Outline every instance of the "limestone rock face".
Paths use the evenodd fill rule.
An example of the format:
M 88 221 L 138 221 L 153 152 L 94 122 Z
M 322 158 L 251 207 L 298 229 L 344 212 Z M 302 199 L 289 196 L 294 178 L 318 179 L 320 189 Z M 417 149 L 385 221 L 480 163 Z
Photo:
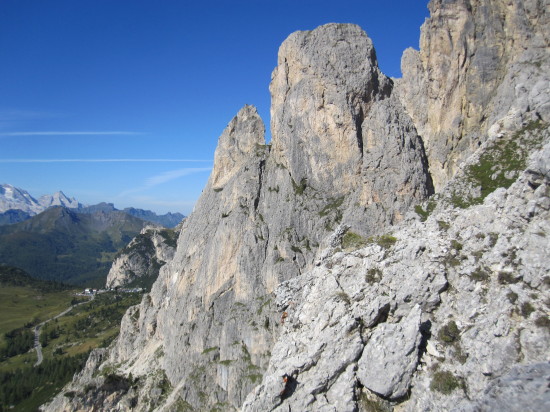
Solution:
M 165 402 L 184 402 L 197 410 L 218 407 L 228 410 L 239 407 L 247 395 L 259 382 L 270 358 L 270 352 L 280 328 L 280 317 L 275 308 L 273 292 L 281 282 L 298 276 L 311 266 L 320 242 L 342 222 L 363 235 L 374 234 L 387 224 L 401 220 L 409 206 L 426 198 L 431 188 L 421 141 L 398 99 L 392 95 L 391 81 L 379 72 L 370 40 L 358 26 L 329 24 L 310 32 L 295 33 L 282 45 L 271 88 L 273 99 L 272 145 L 265 144 L 263 123 L 253 106 L 244 106 L 219 137 L 212 174 L 193 212 L 183 223 L 174 258 L 161 268 L 159 278 L 137 312 L 128 311 L 118 342 L 110 351 L 109 362 L 118 365 L 120 373 L 138 376 L 149 368 L 164 372 L 173 387 L 174 397 Z M 310 114 L 313 92 L 315 105 L 323 105 Z M 153 355 L 162 341 L 162 353 L 156 359 Z M 359 348 L 359 337 L 355 334 L 355 348 Z M 289 88 L 288 93 L 281 95 L 281 88 Z
M 268 369 L 260 385 L 249 394 L 243 406 L 243 411 L 331 411 L 384 410 L 407 411 L 450 410 L 463 411 L 503 409 L 517 411 L 522 403 L 533 410 L 543 410 L 550 401 L 548 365 L 550 346 L 547 310 L 550 294 L 548 286 L 550 234 L 550 179 L 544 173 L 550 161 L 550 135 L 547 127 L 537 132 L 546 145 L 532 154 L 527 168 L 509 188 L 496 190 L 481 204 L 463 208 L 452 207 L 443 201 L 424 222 L 413 211 L 387 235 L 372 239 L 365 247 L 352 251 L 338 251 L 334 244 L 319 254 L 315 267 L 301 276 L 281 284 L 275 292 L 279 311 L 286 314 L 280 335 L 273 348 Z M 292 375 L 292 385 L 285 384 L 281 376 Z
M 138 286 L 151 285 L 158 276 L 160 268 L 167 262 L 173 258 L 176 247 L 176 241 L 179 230 L 175 231 L 161 227 L 151 226 L 147 226 L 129 243 L 127 247 L 123 249 L 115 259 L 107 277 L 106 284 L 106 288 L 113 288 L 132 284 Z
M 548 362 L 529 365 L 516 366 L 508 373 L 491 383 L 485 395 L 477 404 L 465 409 L 469 411 L 488 410 L 514 411 L 523 410 L 536 410 L 541 408 L 545 409 L 550 407 L 550 395 L 547 383 L 550 378 L 550 364 Z
M 370 337 L 359 360 L 357 374 L 358 378 L 366 388 L 386 398 L 398 399 L 407 394 L 410 384 L 418 362 L 418 354 L 421 337 L 420 327 L 421 313 L 418 305 L 402 321 L 396 324 L 384 324 L 377 328 Z
M 344 206 L 351 202 L 360 205 L 363 218 L 379 220 L 377 226 L 398 221 L 412 198 L 421 198 L 431 193 L 431 183 L 426 171 L 427 167 L 421 143 L 414 126 L 393 94 L 393 82 L 379 71 L 372 42 L 357 25 L 327 24 L 312 31 L 293 33 L 280 47 L 277 67 L 273 73 L 270 88 L 272 96 L 271 123 L 273 138 L 272 155 L 275 162 L 287 169 L 294 182 L 322 192 L 332 193 L 335 198 L 345 196 Z M 350 210 L 345 214 L 352 225 L 360 219 L 352 214 L 357 210 Z M 384 214 L 381 209 L 391 204 L 391 209 Z
M 328 24 L 310 32 L 297 32 L 288 37 L 279 49 L 278 65 L 273 73 L 270 88 L 272 96 L 272 129 L 274 138 L 273 151 L 275 160 L 286 166 L 297 183 L 306 178 L 311 186 L 333 190 L 336 194 L 347 193 L 357 185 L 353 175 L 359 175 L 363 153 L 362 123 L 372 104 L 390 95 L 391 81 L 379 71 L 372 42 L 357 25 Z M 347 173 L 349 178 L 342 182 L 337 178 Z
M 550 40 L 550 20 L 548 16 L 548 2 L 532 0 L 460 0 L 456 1 L 432 0 L 429 5 L 431 15 L 421 28 L 420 51 L 408 49 L 402 59 L 403 78 L 398 81 L 398 89 L 402 101 L 424 141 L 435 187 L 438 191 L 457 171 L 461 163 L 491 134 L 497 134 L 502 130 L 512 130 L 520 126 L 522 122 L 539 119 L 550 121 L 550 63 L 548 55 Z

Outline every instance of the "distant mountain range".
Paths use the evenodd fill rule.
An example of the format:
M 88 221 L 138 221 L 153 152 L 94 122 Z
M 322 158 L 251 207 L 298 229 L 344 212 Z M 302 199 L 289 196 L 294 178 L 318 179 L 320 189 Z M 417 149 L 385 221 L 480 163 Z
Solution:
M 22 269 L 35 278 L 50 280 L 71 284 L 98 286 L 103 285 L 115 254 L 143 229 L 148 223 L 123 211 L 97 211 L 93 213 L 78 213 L 73 209 L 60 206 L 54 206 L 21 222 L 0 226 L 0 264 L 10 265 Z
M 40 213 L 53 206 L 61 206 L 75 211 L 79 213 L 94 213 L 98 211 L 110 212 L 114 211 L 118 211 L 112 203 L 100 203 L 96 205 L 83 205 L 74 198 L 69 198 L 61 190 L 51 195 L 47 195 L 41 196 L 38 200 L 29 194 L 26 190 L 7 184 L 0 184 L 0 225 L 11 224 L 24 221 L 35 215 Z M 152 211 L 133 208 L 127 208 L 122 211 L 137 218 L 172 228 L 182 221 L 185 216 L 180 213 L 168 213 L 164 215 L 158 215 Z

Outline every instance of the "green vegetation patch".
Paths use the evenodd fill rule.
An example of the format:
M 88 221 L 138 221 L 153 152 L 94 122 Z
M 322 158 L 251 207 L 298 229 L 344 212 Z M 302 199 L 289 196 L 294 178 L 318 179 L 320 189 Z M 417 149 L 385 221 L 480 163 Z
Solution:
M 521 314 L 524 318 L 528 318 L 535 310 L 535 308 L 528 302 L 524 302 L 521 306 L 520 308 Z
M 82 369 L 90 353 L 86 352 L 75 356 L 70 356 L 61 358 L 45 359 L 39 367 L 28 366 L 10 371 L 0 371 L 0 410 L 5 411 L 32 411 L 37 410 L 40 405 L 46 402 L 62 389 L 61 388 L 71 380 L 74 374 Z
M 506 296 L 511 303 L 513 304 L 517 301 L 518 297 L 518 294 L 512 291 L 509 291 Z
M 307 183 L 307 178 L 302 178 L 299 183 L 297 183 L 291 178 L 292 185 L 294 190 L 294 193 L 297 195 L 302 195 L 308 186 Z
M 430 214 L 434 211 L 436 206 L 436 202 L 432 200 L 426 203 L 426 208 L 425 208 L 421 205 L 416 205 L 414 208 L 415 212 L 419 215 L 422 222 L 426 221 Z
M 2 346 L 4 334 L 12 330 L 26 326 L 31 327 L 58 314 L 70 306 L 74 291 L 67 290 L 66 287 L 52 282 L 45 282 L 31 278 L 23 272 L 16 269 L 0 266 L 0 346 Z M 9 277 L 9 273 L 3 272 L 3 269 L 16 271 L 13 277 Z
M 173 248 L 177 247 L 178 234 L 176 231 L 169 229 L 162 229 L 159 233 L 164 239 L 165 243 L 169 246 Z
M 253 383 L 255 384 L 261 382 L 263 375 L 261 374 L 249 374 L 244 377 L 249 380 Z
M 351 303 L 351 300 L 349 296 L 346 292 L 342 291 L 339 291 L 336 293 L 336 297 L 340 300 L 344 302 L 348 305 L 352 304 Z
M 322 217 L 327 216 L 327 215 L 341 207 L 345 198 L 344 199 L 344 196 L 336 198 L 331 198 L 329 199 L 329 203 L 323 207 L 323 209 L 319 212 L 319 216 Z
M 366 276 L 365 277 L 365 281 L 370 284 L 376 283 L 380 281 L 381 280 L 383 275 L 382 271 L 378 268 L 370 268 L 367 272 Z
M 519 278 L 515 277 L 512 273 L 506 272 L 499 272 L 498 275 L 498 282 L 501 284 L 513 284 L 519 282 Z
M 548 316 L 542 315 L 543 316 L 539 316 L 535 321 L 535 325 L 539 327 L 544 328 L 550 329 L 550 319 Z
M 486 281 L 489 279 L 489 274 L 486 269 L 478 267 L 470 274 L 470 278 L 475 281 L 477 282 L 481 282 Z
M 108 258 L 127 245 L 129 241 L 141 231 L 144 222 L 123 212 L 113 212 L 107 216 L 110 222 L 105 230 L 105 217 L 75 213 L 63 208 L 52 208 L 21 223 L 0 227 L 0 261 L 24 270 L 33 277 L 89 287 L 102 287 L 112 263 Z
M 451 320 L 439 330 L 438 337 L 440 341 L 449 344 L 453 343 L 460 338 L 460 331 L 454 320 Z
M 433 374 L 432 379 L 430 385 L 430 389 L 447 395 L 453 392 L 454 390 L 462 387 L 462 383 L 461 380 L 448 371 L 438 371 Z
M 450 245 L 450 247 L 458 252 L 462 250 L 463 246 L 461 243 L 454 239 L 452 239 Z
M 393 409 L 388 402 L 380 398 L 373 394 L 369 395 L 364 391 L 361 391 L 359 396 L 358 403 L 360 407 L 360 412 L 391 412 Z
M 467 167 L 464 172 L 465 179 L 470 187 L 479 187 L 479 196 L 466 195 L 455 192 L 451 199 L 451 203 L 460 208 L 466 208 L 472 205 L 481 204 L 486 197 L 498 188 L 508 188 L 517 179 L 517 174 L 525 169 L 529 154 L 535 148 L 540 147 L 543 137 L 542 130 L 547 128 L 547 124 L 540 121 L 535 121 L 528 124 L 517 132 L 510 138 L 498 140 L 481 155 L 478 162 Z
M 370 243 L 375 243 L 381 247 L 385 249 L 389 249 L 390 248 L 397 242 L 397 238 L 389 234 L 385 234 L 377 237 L 372 237 L 368 239 L 369 244 Z
M 219 347 L 215 346 L 214 347 L 210 347 L 203 350 L 202 353 L 203 354 L 207 354 L 211 352 L 219 350 Z
M 46 402 L 63 387 L 84 364 L 91 349 L 108 346 L 119 333 L 121 319 L 129 306 L 139 303 L 142 294 L 128 294 L 102 293 L 92 300 L 75 307 L 64 316 L 48 322 L 43 326 L 40 337 L 44 359 L 40 367 L 32 367 L 37 359 L 36 352 L 32 350 L 22 353 L 33 345 L 33 328 L 23 328 L 24 332 L 14 331 L 8 332 L 10 342 L 4 342 L 2 348 L 9 350 L 19 348 L 20 354 L 11 353 L 0 362 L 0 410 L 7 410 L 5 405 L 14 405 L 14 411 L 36 410 L 39 405 Z M 45 319 L 49 319 L 67 309 L 74 298 L 68 291 L 43 294 L 43 298 L 40 302 L 51 302 L 52 306 L 45 306 Z M 32 312 L 26 305 L 34 306 L 36 301 L 20 301 L 19 312 L 12 312 L 13 317 L 19 320 L 19 327 L 37 322 L 32 317 Z M 64 293 L 66 298 L 54 300 L 59 293 Z
M 447 230 L 450 228 L 450 224 L 442 220 L 439 220 L 437 221 L 439 229 L 442 230 L 446 231 Z
M 356 233 L 351 231 L 347 231 L 342 239 L 342 248 L 346 250 L 353 250 L 358 249 L 364 247 L 367 243 L 366 239 Z

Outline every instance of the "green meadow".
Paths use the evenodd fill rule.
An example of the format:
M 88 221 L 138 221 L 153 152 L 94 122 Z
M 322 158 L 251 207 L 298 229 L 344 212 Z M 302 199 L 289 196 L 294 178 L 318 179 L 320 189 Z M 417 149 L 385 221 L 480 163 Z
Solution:
M 34 411 L 61 390 L 63 386 L 71 380 L 74 373 L 83 367 L 90 351 L 95 348 L 108 346 L 118 334 L 122 317 L 128 307 L 139 303 L 142 295 L 138 293 L 124 293 L 108 292 L 97 295 L 93 300 L 75 296 L 76 290 L 55 283 L 41 281 L 31 278 L 21 270 L 0 265 L 0 411 Z M 40 366 L 36 367 L 37 356 L 34 346 L 34 326 L 51 318 L 42 328 L 40 339 L 44 360 Z M 83 300 L 66 314 L 56 319 L 52 318 Z

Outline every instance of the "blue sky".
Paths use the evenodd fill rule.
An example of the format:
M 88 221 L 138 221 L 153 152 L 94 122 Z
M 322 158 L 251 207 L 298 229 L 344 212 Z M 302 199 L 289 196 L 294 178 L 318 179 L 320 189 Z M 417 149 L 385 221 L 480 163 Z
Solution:
M 278 47 L 289 34 L 297 30 L 309 30 L 329 22 L 357 23 L 373 39 L 382 72 L 400 78 L 400 58 L 405 47 L 418 47 L 420 25 L 428 15 L 427 0 L 389 0 L 385 2 L 365 0 L 252 0 L 214 1 L 136 0 L 0 0 L 0 183 L 8 183 L 27 190 L 35 197 L 60 190 L 84 203 L 112 202 L 119 208 L 134 206 L 162 213 L 175 210 L 189 215 L 208 177 L 218 137 L 231 119 L 244 104 L 254 104 L 265 122 L 269 126 L 270 95 L 268 89 L 271 73 L 276 64 Z

